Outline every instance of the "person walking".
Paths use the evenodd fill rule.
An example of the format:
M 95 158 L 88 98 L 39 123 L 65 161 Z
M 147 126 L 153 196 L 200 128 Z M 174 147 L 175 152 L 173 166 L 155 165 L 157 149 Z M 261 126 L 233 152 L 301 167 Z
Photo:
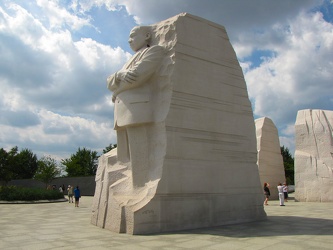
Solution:
M 79 200 L 81 197 L 79 186 L 77 186 L 74 190 L 75 205 L 75 207 L 79 207 Z
M 263 189 L 264 191 L 265 198 L 264 205 L 268 205 L 268 200 L 270 196 L 270 192 L 269 187 L 270 186 L 268 182 L 267 184 L 265 181 Z
M 67 189 L 68 193 L 68 197 L 69 203 L 73 203 L 73 187 L 70 185 L 69 184 Z
M 284 198 L 283 187 L 281 183 L 279 183 L 277 187 L 279 195 L 280 206 L 285 206 L 284 203 Z

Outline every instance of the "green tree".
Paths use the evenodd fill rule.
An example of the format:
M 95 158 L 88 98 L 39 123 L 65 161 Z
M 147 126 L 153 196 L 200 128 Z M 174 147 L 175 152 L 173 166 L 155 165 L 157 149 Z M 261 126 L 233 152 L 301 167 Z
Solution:
M 12 148 L 11 149 L 8 153 L 7 164 L 8 164 L 8 168 L 11 173 L 12 177 L 12 179 L 15 179 L 17 175 L 14 170 L 15 170 L 16 166 L 16 157 L 18 153 L 18 147 L 16 146 Z
M 12 180 L 13 174 L 8 163 L 9 163 L 8 157 L 9 159 L 9 153 L 5 150 L 2 147 L 0 150 L 0 181 L 2 181 L 6 184 L 5 185 L 11 180 Z
M 112 144 L 112 143 L 104 149 L 103 150 L 103 154 L 104 154 L 117 147 L 117 144 Z
M 286 147 L 282 146 L 281 148 L 281 152 L 283 159 L 285 172 L 286 180 L 289 186 L 290 185 L 294 185 L 294 159 L 289 151 L 290 150 Z
M 17 152 L 17 147 L 16 147 L 11 150 L 10 155 L 10 161 L 9 163 L 12 171 L 14 175 L 13 178 L 16 179 L 28 179 L 33 178 L 37 170 L 38 166 L 37 162 L 38 162 L 37 156 L 30 150 L 28 149 L 24 149 L 18 153 Z
M 51 183 L 53 179 L 54 179 L 60 175 L 61 171 L 60 167 L 58 165 L 57 161 L 49 156 L 45 156 L 38 160 L 38 168 L 34 177 L 36 179 L 41 181 L 46 184 L 46 186 Z
M 84 176 L 88 176 L 95 175 L 97 168 L 97 162 L 98 156 L 96 151 L 92 151 L 85 148 L 81 149 L 80 147 L 76 153 L 71 155 L 71 157 L 67 159 L 64 159 L 60 162 L 65 166 L 65 170 L 67 173 L 69 177 Z
M 6 183 L 12 179 L 28 179 L 33 178 L 37 170 L 37 157 L 32 151 L 28 149 L 23 149 L 20 153 L 17 148 L 19 147 L 15 146 L 8 152 L 2 148 L 0 150 L 0 179 Z

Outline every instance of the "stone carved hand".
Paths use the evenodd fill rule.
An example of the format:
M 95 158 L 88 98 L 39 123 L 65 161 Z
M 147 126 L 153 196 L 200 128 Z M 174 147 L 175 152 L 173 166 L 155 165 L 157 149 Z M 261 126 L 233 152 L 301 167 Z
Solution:
M 112 101 L 114 104 L 117 94 L 127 88 L 124 85 L 124 83 L 132 85 L 136 81 L 138 77 L 138 73 L 134 70 L 129 70 L 131 71 L 118 71 L 116 74 L 116 83 L 117 87 L 114 91 L 114 93 L 112 97 Z

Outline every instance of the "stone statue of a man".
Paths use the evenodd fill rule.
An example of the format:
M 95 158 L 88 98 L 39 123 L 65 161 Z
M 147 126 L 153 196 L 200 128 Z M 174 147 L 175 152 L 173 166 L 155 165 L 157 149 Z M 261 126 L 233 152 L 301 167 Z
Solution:
M 263 198 L 258 171 L 256 141 L 253 114 L 242 71 L 224 27 L 187 13 L 183 13 L 147 27 L 136 27 L 131 31 L 129 41 L 135 54 L 121 69 L 108 78 L 108 88 L 113 92 L 115 129 L 117 133 L 118 147 L 99 157 L 99 164 L 95 178 L 96 184 L 91 220 L 92 224 L 115 232 L 134 234 L 147 234 L 239 223 L 265 219 L 266 215 L 262 205 Z
M 159 80 L 157 72 L 160 66 L 165 53 L 164 47 L 157 45 L 151 45 L 152 32 L 150 26 L 137 26 L 130 31 L 129 42 L 130 46 L 135 53 L 131 59 L 118 71 L 107 78 L 107 88 L 113 92 L 112 100 L 114 103 L 114 128 L 117 132 L 117 160 L 118 164 L 127 166 L 132 172 L 132 177 L 133 187 L 142 187 L 151 179 L 150 174 L 153 163 L 151 157 L 156 149 L 152 140 L 157 140 L 156 136 L 161 128 L 161 124 L 157 122 L 156 115 L 159 107 L 154 101 L 156 86 Z

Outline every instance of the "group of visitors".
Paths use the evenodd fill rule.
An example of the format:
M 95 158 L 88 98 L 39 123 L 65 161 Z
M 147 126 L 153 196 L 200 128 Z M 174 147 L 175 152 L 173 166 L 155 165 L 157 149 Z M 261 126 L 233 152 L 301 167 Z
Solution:
M 284 204 L 285 200 L 287 203 L 288 199 L 288 187 L 286 183 L 283 183 L 283 186 L 280 182 L 277 187 L 278 191 L 279 197 L 280 206 L 285 206 Z M 269 183 L 266 183 L 265 181 L 263 188 L 265 197 L 264 204 L 264 205 L 268 205 L 268 201 L 270 196 L 270 191 L 269 187 L 270 187 Z
M 81 194 L 80 191 L 79 186 L 75 186 L 77 187 L 73 190 L 73 186 L 69 185 L 68 186 L 67 190 L 68 194 L 68 197 L 69 203 L 73 203 L 73 195 L 74 197 L 75 203 L 75 207 L 79 207 L 79 199 L 81 198 Z
M 47 190 L 57 190 L 57 186 L 54 184 L 52 186 L 50 185 L 47 186 Z M 64 187 L 64 186 L 65 185 L 61 186 L 58 188 L 59 192 L 63 193 Z
M 80 191 L 79 186 L 76 186 L 75 190 L 74 187 L 70 185 L 69 184 L 67 189 L 68 199 L 69 203 L 73 203 L 74 202 L 73 199 L 74 197 L 75 203 L 75 207 L 79 207 L 79 199 L 81 198 L 81 194 Z M 65 191 L 65 186 L 64 184 L 58 188 L 59 192 L 64 193 Z M 56 185 L 48 185 L 47 188 L 49 190 L 55 190 L 57 189 Z

